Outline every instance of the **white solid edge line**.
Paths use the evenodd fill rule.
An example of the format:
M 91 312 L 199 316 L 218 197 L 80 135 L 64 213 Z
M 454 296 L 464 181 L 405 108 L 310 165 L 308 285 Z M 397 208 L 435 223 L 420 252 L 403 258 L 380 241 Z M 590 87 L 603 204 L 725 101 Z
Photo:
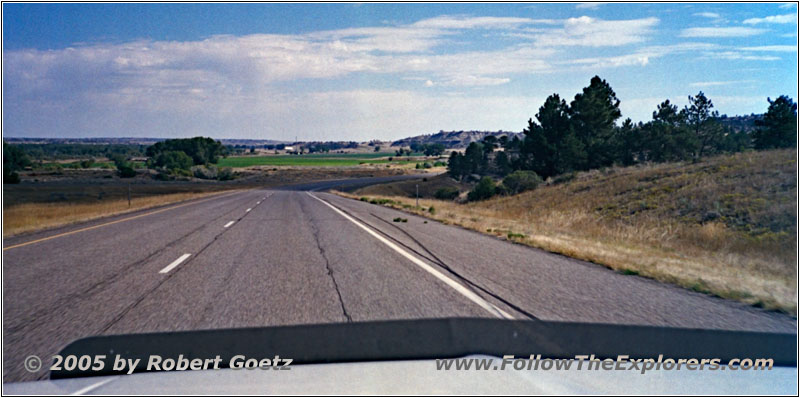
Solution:
M 417 258 L 387 239 L 367 227 L 332 205 L 307 191 L 308 195 L 318 200 L 332 209 L 342 216 L 370 234 L 374 237 L 411 261 L 446 284 L 490 313 L 498 317 L 508 319 L 515 319 L 511 315 L 495 306 L 462 285 L 438 271 L 428 264 Z
M 176 267 L 190 256 L 192 254 L 186 253 L 181 256 L 177 259 L 161 270 L 159 273 L 167 273 Z
M 72 393 L 69 395 L 82 395 L 87 393 L 91 391 L 116 379 L 116 377 L 112 377 L 107 379 L 90 385 Z
M 225 227 L 223 228 L 227 228 L 229 227 L 235 223 L 235 221 L 231 221 L 229 222 L 223 226 Z

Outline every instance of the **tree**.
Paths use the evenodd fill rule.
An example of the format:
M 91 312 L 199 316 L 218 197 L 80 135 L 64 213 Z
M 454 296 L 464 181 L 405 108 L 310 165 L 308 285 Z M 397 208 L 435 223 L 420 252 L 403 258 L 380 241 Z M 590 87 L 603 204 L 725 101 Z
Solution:
M 447 167 L 449 175 L 454 179 L 461 180 L 466 173 L 464 171 L 464 156 L 454 150 L 450 155 Z
M 719 144 L 723 135 L 723 131 L 717 120 L 719 117 L 719 113 L 712 110 L 714 106 L 711 100 L 706 97 L 701 90 L 696 96 L 689 96 L 689 105 L 684 108 L 683 114 L 691 130 L 694 134 L 698 143 L 698 148 L 695 157 L 696 160 L 701 159 L 703 155 L 715 151 Z
M 193 162 L 192 158 L 182 151 L 168 151 L 160 153 L 155 157 L 154 162 L 156 166 L 172 171 L 188 170 L 193 166 Z
M 467 197 L 469 201 L 476 201 L 488 199 L 495 195 L 496 186 L 493 180 L 489 177 L 484 177 L 479 180 L 477 185 L 469 192 Z
M 3 141 L 3 184 L 15 184 L 20 182 L 18 171 L 23 169 L 31 164 L 30 158 L 28 156 L 18 145 L 10 145 Z
M 615 162 L 627 166 L 632 165 L 644 158 L 644 154 L 641 130 L 640 126 L 634 125 L 630 118 L 627 118 L 617 130 L 615 134 L 615 138 L 614 147 L 616 151 Z
M 499 151 L 495 157 L 494 162 L 498 173 L 502 176 L 509 174 L 512 170 L 511 164 L 508 158 L 508 155 L 503 151 Z
M 569 106 L 556 93 L 547 98 L 536 115 L 537 123 L 529 119 L 528 126 L 523 132 L 525 137 L 520 148 L 521 158 L 521 168 L 532 170 L 545 178 L 573 170 L 583 168 L 586 162 L 586 155 L 583 144 L 575 134 L 571 121 Z
M 471 142 L 468 146 L 465 152 L 463 162 L 464 171 L 468 174 L 480 174 L 482 170 L 485 170 L 487 165 L 487 159 L 484 153 L 484 147 L 481 143 Z
M 118 175 L 122 178 L 131 178 L 136 176 L 136 171 L 123 155 L 117 155 L 112 156 L 111 158 L 115 165 L 116 166 Z
M 182 151 L 192 159 L 194 165 L 205 165 L 217 163 L 220 157 L 227 155 L 226 148 L 218 141 L 205 137 L 195 137 L 187 139 L 171 139 L 155 143 L 146 149 L 146 155 L 151 158 L 155 158 L 160 152 L 175 151 Z
M 591 79 L 589 86 L 583 89 L 582 93 L 577 94 L 570 105 L 571 121 L 576 135 L 583 145 L 587 154 L 587 161 L 584 168 L 595 168 L 612 165 L 614 157 L 614 151 L 612 145 L 612 138 L 615 132 L 615 121 L 621 117 L 618 100 L 615 93 L 607 82 L 596 76 Z
M 759 127 L 754 134 L 754 145 L 756 149 L 784 148 L 797 147 L 797 104 L 787 96 L 783 95 L 772 101 L 768 97 L 769 107 L 763 119 L 756 121 L 756 125 Z
M 377 145 L 374 148 L 374 152 L 380 152 L 381 148 L 381 146 Z
M 507 189 L 509 194 L 515 194 L 534 189 L 543 181 L 535 172 L 519 170 L 512 173 L 505 177 L 502 183 Z
M 445 150 L 445 146 L 440 143 L 436 143 L 432 144 L 427 144 L 423 145 L 422 149 L 426 157 L 427 156 L 440 156 Z
M 643 129 L 644 140 L 642 144 L 646 159 L 641 159 L 658 162 L 673 161 L 690 159 L 698 153 L 701 145 L 698 136 L 687 125 L 686 112 L 679 112 L 677 106 L 671 104 L 668 99 L 657 106 L 657 110 L 653 112 L 653 120 L 645 125 Z

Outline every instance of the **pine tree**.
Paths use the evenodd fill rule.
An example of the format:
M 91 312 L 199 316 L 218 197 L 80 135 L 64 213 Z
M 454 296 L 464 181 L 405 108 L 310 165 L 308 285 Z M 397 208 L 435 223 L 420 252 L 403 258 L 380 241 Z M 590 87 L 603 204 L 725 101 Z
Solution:
M 756 125 L 759 127 L 754 134 L 754 145 L 756 149 L 784 148 L 797 147 L 797 104 L 787 96 L 783 95 L 773 101 L 768 98 L 769 106 L 768 110 L 763 119 L 756 121 Z
M 612 143 L 612 138 L 615 132 L 615 121 L 621 117 L 619 106 L 620 102 L 615 93 L 608 83 L 597 76 L 591 79 L 590 85 L 583 89 L 582 93 L 577 94 L 570 105 L 572 125 L 577 137 L 583 145 L 587 153 L 587 161 L 584 168 L 596 168 L 611 165 L 614 159 L 614 149 Z
M 718 112 L 712 110 L 714 106 L 711 100 L 706 97 L 701 90 L 697 95 L 688 97 L 690 105 L 684 108 L 683 113 L 690 128 L 699 144 L 695 157 L 698 161 L 704 155 L 715 151 L 718 147 L 723 137 L 723 130 L 717 121 L 719 117 Z

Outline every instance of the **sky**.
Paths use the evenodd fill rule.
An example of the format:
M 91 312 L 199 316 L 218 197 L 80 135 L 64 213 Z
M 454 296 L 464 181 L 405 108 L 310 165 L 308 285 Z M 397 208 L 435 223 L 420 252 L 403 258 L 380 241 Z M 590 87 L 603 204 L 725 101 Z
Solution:
M 703 91 L 722 115 L 765 113 L 769 97 L 798 97 L 797 7 L 795 3 L 699 3 L 647 4 L 618 3 L 406 4 L 75 4 L 2 4 L 3 35 L 3 135 L 10 137 L 193 137 L 293 140 L 388 140 L 452 130 L 521 131 L 549 95 L 556 93 L 569 101 L 596 75 L 606 80 L 616 92 L 624 118 L 647 122 L 658 104 L 667 99 L 683 107 L 690 96 Z

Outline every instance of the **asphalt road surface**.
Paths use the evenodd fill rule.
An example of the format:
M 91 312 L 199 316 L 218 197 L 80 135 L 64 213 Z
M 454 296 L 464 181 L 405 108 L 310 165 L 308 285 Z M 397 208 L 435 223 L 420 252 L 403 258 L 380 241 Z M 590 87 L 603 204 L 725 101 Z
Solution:
M 4 240 L 3 261 L 3 382 L 47 378 L 45 370 L 27 373 L 22 362 L 31 354 L 47 359 L 73 340 L 92 335 L 377 320 L 449 317 L 485 317 L 676 326 L 683 327 L 794 332 L 797 323 L 793 318 L 637 277 L 618 274 L 597 265 L 538 250 L 382 207 L 318 191 L 347 185 L 344 181 L 305 184 L 285 190 L 253 190 L 236 192 Z M 396 217 L 406 218 L 408 222 L 393 222 Z

